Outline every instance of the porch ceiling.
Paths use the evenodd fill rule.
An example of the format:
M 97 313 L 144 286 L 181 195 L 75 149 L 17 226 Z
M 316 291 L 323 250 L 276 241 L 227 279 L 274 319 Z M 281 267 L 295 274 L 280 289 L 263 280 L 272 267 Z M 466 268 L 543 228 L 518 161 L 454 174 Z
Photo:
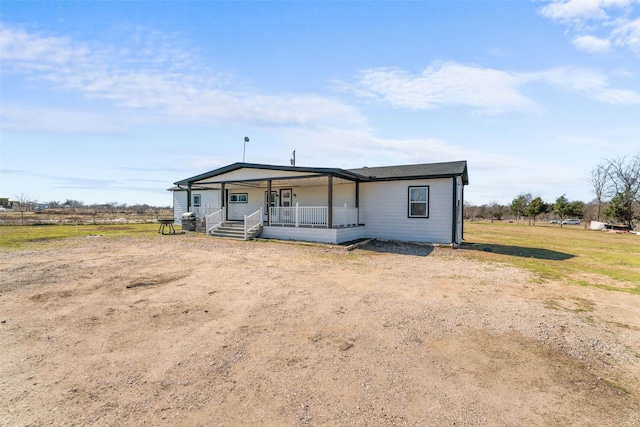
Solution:
M 318 175 L 312 176 L 272 178 L 271 181 L 272 188 L 282 188 L 295 187 L 316 186 L 327 185 L 328 181 L 327 176 Z M 230 189 L 253 188 L 267 188 L 267 179 L 261 180 L 233 181 L 224 181 L 225 188 Z M 216 189 L 220 189 L 222 182 L 208 182 L 198 182 L 193 184 L 201 187 Z M 341 178 L 333 177 L 333 185 L 349 183 L 354 183 L 352 181 Z

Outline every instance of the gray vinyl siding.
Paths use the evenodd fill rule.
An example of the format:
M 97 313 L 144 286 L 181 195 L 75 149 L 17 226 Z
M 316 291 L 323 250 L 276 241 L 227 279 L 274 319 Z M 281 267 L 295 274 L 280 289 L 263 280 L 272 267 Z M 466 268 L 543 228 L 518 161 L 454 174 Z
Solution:
M 364 183 L 360 187 L 360 223 L 366 224 L 366 237 L 384 240 L 393 240 L 450 244 L 452 235 L 452 216 L 453 190 L 451 177 L 442 179 L 433 179 Z M 429 218 L 408 218 L 408 186 L 429 186 Z
M 297 203 L 301 206 L 327 206 L 328 202 L 328 189 L 327 184 L 323 186 L 311 186 L 293 187 L 293 193 L 297 195 L 293 200 L 293 206 Z M 333 206 L 342 207 L 346 203 L 348 207 L 355 207 L 355 183 L 350 183 L 348 184 L 339 184 L 333 186 Z
M 192 198 L 191 203 L 190 211 L 196 213 L 196 217 L 200 218 L 204 218 L 206 215 L 206 211 L 207 207 L 213 209 L 220 208 L 220 190 L 192 190 L 191 195 Z M 194 199 L 196 195 L 200 195 L 201 200 L 199 208 L 195 206 Z
M 264 206 L 264 201 L 266 188 L 243 188 L 239 188 L 229 189 L 229 194 L 242 193 L 247 193 L 247 203 L 230 203 L 227 199 L 227 208 L 228 220 L 243 220 L 245 215 L 249 215 L 252 214 Z

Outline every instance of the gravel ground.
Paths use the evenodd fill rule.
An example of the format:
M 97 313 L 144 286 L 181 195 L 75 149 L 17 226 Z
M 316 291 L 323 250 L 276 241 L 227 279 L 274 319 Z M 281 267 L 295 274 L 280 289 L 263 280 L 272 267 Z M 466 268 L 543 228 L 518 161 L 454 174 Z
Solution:
M 0 425 L 363 425 L 480 426 L 511 425 L 640 426 L 640 311 L 637 296 L 542 281 L 528 273 L 458 249 L 373 241 L 358 249 L 262 241 L 240 242 L 181 235 L 137 238 L 86 237 L 65 245 L 45 244 L 36 251 L 0 252 L 0 346 L 3 350 L 0 372 Z

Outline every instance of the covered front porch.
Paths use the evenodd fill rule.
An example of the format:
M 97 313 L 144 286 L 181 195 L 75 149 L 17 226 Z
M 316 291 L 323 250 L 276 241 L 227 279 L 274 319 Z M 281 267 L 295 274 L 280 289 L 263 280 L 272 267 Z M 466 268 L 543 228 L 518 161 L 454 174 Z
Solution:
M 358 225 L 358 208 L 346 206 L 329 208 L 325 206 L 301 206 L 297 204 L 293 207 L 269 207 L 270 212 L 266 221 L 261 221 L 263 214 L 262 208 L 252 214 L 244 216 L 243 220 L 226 220 L 224 209 L 219 209 L 206 215 L 205 230 L 208 235 L 246 240 L 257 237 L 272 238 L 287 240 L 314 241 L 337 244 L 364 237 L 364 225 Z M 333 226 L 329 227 L 328 221 L 330 211 L 333 211 Z
M 216 230 L 225 228 L 227 233 L 238 232 L 241 223 L 244 229 L 243 238 L 249 238 L 261 229 L 261 237 L 297 240 L 308 240 L 332 243 L 339 243 L 357 238 L 351 236 L 363 234 L 363 230 L 353 231 L 343 230 L 364 227 L 360 222 L 359 201 L 360 181 L 349 173 L 326 169 L 292 168 L 288 170 L 248 169 L 240 169 L 187 181 L 188 200 L 195 203 L 187 208 L 206 221 L 204 229 L 209 235 L 216 235 Z M 200 202 L 208 198 L 205 206 L 194 201 Z M 212 200 L 208 194 L 216 194 Z

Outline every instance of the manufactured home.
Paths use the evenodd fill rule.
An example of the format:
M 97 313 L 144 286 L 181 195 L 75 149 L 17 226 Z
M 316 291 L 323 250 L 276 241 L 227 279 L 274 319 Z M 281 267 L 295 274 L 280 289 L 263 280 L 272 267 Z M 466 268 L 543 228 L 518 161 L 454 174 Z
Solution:
M 170 189 L 173 193 L 174 220 L 179 225 L 184 213 L 202 223 L 201 229 L 208 234 L 224 236 L 230 227 L 243 230 L 240 234 L 243 238 L 259 235 L 264 238 L 309 241 L 337 244 L 363 238 L 459 245 L 463 237 L 464 186 L 468 184 L 467 161 L 349 169 L 271 165 L 247 163 L 236 163 L 179 181 Z

